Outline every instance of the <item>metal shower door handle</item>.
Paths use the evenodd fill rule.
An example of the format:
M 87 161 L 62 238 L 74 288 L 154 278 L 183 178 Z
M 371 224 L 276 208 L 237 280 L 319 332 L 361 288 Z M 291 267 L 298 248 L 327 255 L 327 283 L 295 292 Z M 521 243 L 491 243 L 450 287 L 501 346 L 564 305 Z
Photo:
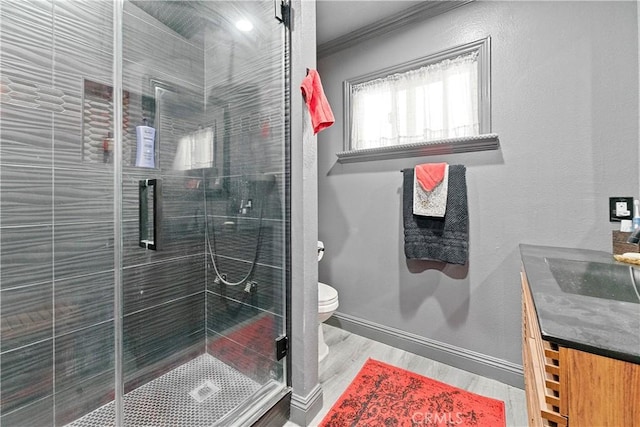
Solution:
M 139 181 L 139 246 L 146 249 L 154 250 L 158 250 L 160 246 L 160 226 L 162 218 L 162 184 L 160 179 L 145 179 Z M 149 201 L 150 197 L 152 201 L 150 205 Z

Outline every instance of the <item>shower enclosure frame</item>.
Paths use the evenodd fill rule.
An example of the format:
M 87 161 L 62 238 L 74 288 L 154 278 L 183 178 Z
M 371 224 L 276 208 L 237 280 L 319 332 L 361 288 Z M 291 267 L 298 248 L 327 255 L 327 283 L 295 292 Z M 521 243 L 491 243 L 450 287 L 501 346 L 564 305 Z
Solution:
M 125 425 L 124 415 L 126 410 L 124 405 L 125 389 L 123 354 L 124 350 L 123 323 L 124 313 L 122 299 L 124 295 L 122 270 L 124 247 L 122 224 L 123 174 L 123 119 L 123 38 L 124 24 L 123 20 L 125 0 L 115 0 L 113 21 L 114 29 L 113 95 L 114 99 L 114 144 L 121 149 L 114 150 L 114 235 L 119 236 L 115 241 L 114 250 L 115 293 L 114 306 L 115 394 L 115 410 L 116 426 Z M 291 286 L 291 233 L 290 226 L 284 228 L 285 246 L 285 313 L 284 311 L 285 329 L 284 334 L 275 341 L 276 358 L 286 358 L 283 375 L 284 385 L 282 389 L 273 391 L 259 401 L 262 405 L 252 412 L 238 408 L 225 416 L 224 420 L 232 420 L 239 425 L 268 425 L 275 419 L 285 421 L 288 417 L 291 394 L 291 359 L 288 353 L 288 346 L 291 324 L 290 290 Z M 290 61 L 291 49 L 290 6 L 287 0 L 281 0 L 278 11 L 278 0 L 274 0 L 274 19 L 280 22 L 284 32 L 283 60 L 284 80 L 284 157 L 285 175 L 289 175 L 291 154 L 290 149 L 291 142 L 290 121 L 291 102 Z M 290 178 L 285 180 L 284 195 L 284 212 L 291 212 L 291 189 Z M 158 89 L 172 91 L 171 86 L 152 78 L 152 82 L 157 100 Z M 230 167 L 227 162 L 223 167 L 227 173 Z M 161 120 L 160 115 L 156 106 L 156 119 Z M 290 216 L 283 221 L 290 224 Z
M 1 0 L 2 78 L 0 164 L 3 179 L 0 211 L 1 311 L 3 324 L 0 348 L 2 376 L 0 409 L 1 425 L 67 425 L 108 406 L 109 424 L 128 425 L 131 406 L 125 396 L 201 355 L 218 357 L 219 341 L 237 339 L 231 334 L 267 317 L 270 325 L 263 335 L 270 346 L 256 347 L 249 341 L 235 340 L 263 358 L 271 369 L 247 375 L 262 387 L 249 412 L 241 404 L 222 417 L 250 424 L 270 410 L 288 411 L 292 381 L 288 339 L 291 329 L 291 35 L 285 14 L 273 13 L 265 34 L 254 36 L 271 48 L 266 64 L 274 74 L 259 91 L 275 99 L 259 107 L 278 117 L 258 142 L 269 142 L 268 153 L 283 153 L 247 171 L 278 177 L 278 198 L 271 201 L 268 238 L 277 243 L 260 263 L 260 302 L 228 298 L 230 304 L 243 305 L 243 311 L 229 310 L 208 263 L 202 237 L 194 237 L 203 225 L 224 217 L 214 209 L 229 200 L 211 200 L 206 188 L 210 176 L 204 172 L 176 172 L 174 147 L 193 121 L 179 122 L 170 145 L 163 140 L 159 99 L 178 105 L 183 91 L 201 88 L 202 114 L 217 114 L 216 106 L 209 107 L 207 95 L 218 88 L 202 77 L 207 64 L 206 43 L 216 44 L 219 39 L 180 39 L 171 25 L 146 10 L 139 0 L 16 2 Z M 131 160 L 131 122 L 153 107 L 156 121 L 156 168 L 140 169 Z M 141 246 L 133 235 L 144 222 L 132 214 L 146 212 L 136 200 L 147 200 L 148 183 L 164 189 L 167 228 Z M 150 41 L 164 49 L 167 35 L 178 47 L 192 45 L 193 73 L 180 75 L 186 55 L 178 49 L 150 60 L 150 49 L 138 58 Z M 184 0 L 176 7 L 212 11 L 214 2 Z M 279 0 L 253 4 L 265 21 L 268 4 L 278 6 Z M 165 106 L 164 116 L 173 124 L 185 118 Z M 35 314 L 41 316 L 4 329 L 13 320 Z M 221 253 L 215 255 L 242 264 L 247 258 Z M 254 179 L 246 191 L 258 191 L 263 181 Z M 226 308 L 222 321 L 206 316 Z M 148 204 L 149 213 L 161 214 L 161 205 Z M 205 189 L 179 194 L 192 186 L 190 182 Z M 218 25 L 217 15 L 206 16 L 209 24 Z M 179 2 L 158 2 L 157 7 L 173 6 Z M 265 202 L 253 196 L 262 213 Z M 262 215 L 247 219 L 261 225 Z M 231 172 L 246 171 L 234 163 Z M 286 0 L 281 11 L 289 11 Z

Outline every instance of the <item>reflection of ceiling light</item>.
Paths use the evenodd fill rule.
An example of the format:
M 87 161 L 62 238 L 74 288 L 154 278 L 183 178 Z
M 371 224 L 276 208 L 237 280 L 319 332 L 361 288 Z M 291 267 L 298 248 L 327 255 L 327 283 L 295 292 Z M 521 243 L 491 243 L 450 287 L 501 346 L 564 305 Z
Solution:
M 247 32 L 252 30 L 253 28 L 253 24 L 249 21 L 245 19 L 243 19 L 236 22 L 236 28 L 240 30 L 240 31 Z

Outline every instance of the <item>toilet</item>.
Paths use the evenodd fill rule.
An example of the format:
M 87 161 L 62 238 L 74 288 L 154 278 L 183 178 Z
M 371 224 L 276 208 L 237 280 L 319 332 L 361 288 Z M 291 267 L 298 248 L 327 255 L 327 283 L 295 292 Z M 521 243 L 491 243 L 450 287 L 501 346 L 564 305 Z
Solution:
M 329 349 L 324 340 L 322 325 L 323 322 L 330 318 L 337 308 L 339 304 L 337 291 L 332 287 L 322 282 L 318 282 L 318 317 L 319 321 L 318 330 L 318 353 L 319 362 L 325 359 L 329 352 Z
M 338 307 L 339 305 L 337 291 L 332 287 L 322 282 L 318 282 L 318 356 L 319 362 L 323 361 L 327 356 L 329 352 L 329 348 L 325 342 L 322 327 L 322 323 L 331 317 Z M 320 261 L 324 254 L 324 243 L 318 240 L 318 261 Z

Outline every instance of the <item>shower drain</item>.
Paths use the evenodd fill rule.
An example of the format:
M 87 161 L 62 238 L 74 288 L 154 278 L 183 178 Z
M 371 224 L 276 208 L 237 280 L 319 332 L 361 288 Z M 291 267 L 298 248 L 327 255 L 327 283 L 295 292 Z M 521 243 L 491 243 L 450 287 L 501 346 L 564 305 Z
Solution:
M 200 403 L 207 399 L 220 390 L 220 388 L 213 383 L 213 382 L 209 380 L 205 380 L 202 384 L 197 387 L 189 392 L 189 393 L 193 399 Z

